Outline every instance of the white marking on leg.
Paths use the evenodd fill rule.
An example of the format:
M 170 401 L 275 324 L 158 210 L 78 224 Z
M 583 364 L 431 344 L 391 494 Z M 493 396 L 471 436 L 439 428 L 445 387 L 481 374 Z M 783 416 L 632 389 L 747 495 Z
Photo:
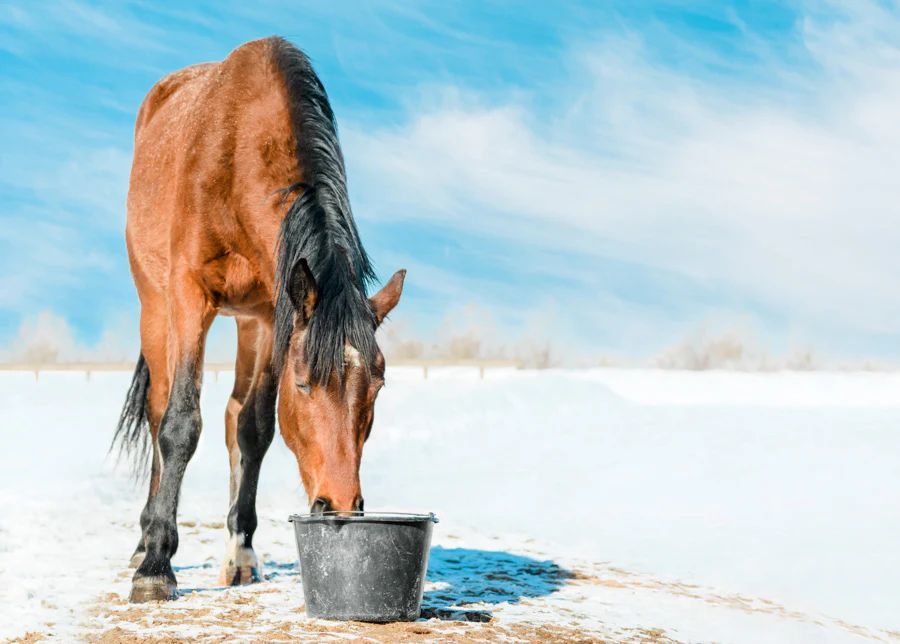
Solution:
M 158 482 L 161 482 L 162 480 L 164 468 L 164 461 L 158 442 L 158 436 L 156 441 L 151 439 L 152 447 L 153 451 L 159 463 L 159 467 Z
M 230 536 L 226 546 L 226 553 L 224 558 L 220 580 L 223 585 L 230 585 L 239 572 L 243 583 L 250 581 L 250 576 L 255 572 L 260 579 L 263 575 L 262 570 L 254 550 L 244 546 L 245 539 L 243 534 L 236 534 Z
M 242 404 L 232 396 L 227 403 L 228 419 L 227 417 L 226 424 L 234 428 L 234 443 L 229 449 L 230 476 L 229 483 L 229 492 L 230 499 L 229 508 L 236 502 L 240 483 L 242 470 L 241 463 L 241 455 L 237 437 L 238 425 L 238 418 Z
M 231 467 L 230 476 L 230 506 L 236 502 L 240 486 L 242 472 L 241 455 L 239 446 L 235 445 L 231 450 L 229 455 Z

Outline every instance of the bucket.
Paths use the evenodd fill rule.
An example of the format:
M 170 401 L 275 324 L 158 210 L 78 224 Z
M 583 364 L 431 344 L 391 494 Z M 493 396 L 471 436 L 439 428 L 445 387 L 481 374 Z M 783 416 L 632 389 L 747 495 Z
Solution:
M 411 621 L 419 618 L 433 525 L 438 520 L 434 515 L 368 512 L 326 513 L 293 515 L 289 519 L 293 524 L 297 543 L 307 615 L 317 618 L 374 622 Z

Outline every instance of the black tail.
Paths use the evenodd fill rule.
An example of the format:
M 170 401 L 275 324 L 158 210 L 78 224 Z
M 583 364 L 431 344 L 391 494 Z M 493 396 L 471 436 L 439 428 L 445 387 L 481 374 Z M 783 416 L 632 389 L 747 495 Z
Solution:
M 150 384 L 150 375 L 149 368 L 142 353 L 140 354 L 110 448 L 110 452 L 118 445 L 118 457 L 125 455 L 132 460 L 134 476 L 141 479 L 146 473 L 150 443 L 149 436 L 149 425 L 147 409 L 147 400 Z

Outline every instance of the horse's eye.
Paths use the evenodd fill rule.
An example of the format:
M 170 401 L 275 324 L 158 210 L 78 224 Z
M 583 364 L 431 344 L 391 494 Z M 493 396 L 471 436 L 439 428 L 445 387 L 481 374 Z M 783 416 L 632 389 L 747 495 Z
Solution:
M 311 388 L 309 384 L 305 383 L 297 383 L 297 389 L 308 395 L 311 393 Z

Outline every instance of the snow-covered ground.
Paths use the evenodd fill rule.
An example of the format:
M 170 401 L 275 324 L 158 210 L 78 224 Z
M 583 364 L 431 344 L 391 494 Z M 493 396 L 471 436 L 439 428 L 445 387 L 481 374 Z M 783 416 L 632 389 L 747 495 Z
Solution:
M 137 538 L 137 518 L 145 493 L 106 460 L 106 450 L 131 374 L 97 373 L 0 373 L 0 639 L 15 636 L 100 639 L 111 642 L 161 636 L 255 640 L 367 637 L 386 640 L 426 638 L 671 640 L 686 641 L 791 641 L 900 640 L 900 373 L 691 373 L 627 370 L 549 371 L 488 370 L 482 381 L 476 369 L 431 369 L 426 381 L 420 369 L 393 368 L 376 410 L 376 425 L 366 449 L 362 476 L 367 508 L 435 511 L 438 515 L 425 602 L 425 622 L 387 626 L 324 623 L 306 618 L 288 515 L 306 506 L 292 457 L 278 437 L 265 462 L 259 496 L 260 527 L 255 541 L 269 577 L 264 583 L 236 589 L 216 588 L 227 499 L 227 462 L 222 421 L 231 374 L 207 375 L 203 393 L 204 435 L 184 482 L 180 513 L 181 548 L 174 562 L 184 596 L 174 603 L 137 607 L 126 604 L 130 573 L 125 567 Z

